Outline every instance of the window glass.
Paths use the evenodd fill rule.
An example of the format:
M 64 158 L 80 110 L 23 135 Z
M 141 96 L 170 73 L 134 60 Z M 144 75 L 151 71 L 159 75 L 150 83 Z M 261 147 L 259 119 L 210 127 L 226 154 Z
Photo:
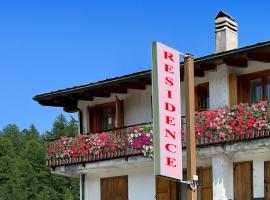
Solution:
M 270 77 L 267 77 L 266 86 L 266 100 L 270 100 Z
M 103 109 L 103 129 L 104 131 L 113 129 L 113 120 L 112 109 L 110 108 L 106 108 L 108 109 Z
M 209 108 L 209 83 L 202 83 L 204 84 L 199 84 L 197 87 L 196 97 L 197 99 L 197 108 L 199 111 L 202 110 Z
M 260 79 L 253 79 L 255 80 L 251 80 L 250 83 L 250 99 L 251 103 L 257 102 L 262 100 L 262 80 Z

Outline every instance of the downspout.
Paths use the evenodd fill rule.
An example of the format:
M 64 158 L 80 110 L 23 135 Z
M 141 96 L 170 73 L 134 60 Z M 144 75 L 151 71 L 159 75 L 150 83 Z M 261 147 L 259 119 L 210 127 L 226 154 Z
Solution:
M 80 200 L 85 200 L 85 174 L 81 174 L 80 177 Z
M 81 109 L 78 108 L 79 116 L 79 134 L 83 134 L 83 115 Z

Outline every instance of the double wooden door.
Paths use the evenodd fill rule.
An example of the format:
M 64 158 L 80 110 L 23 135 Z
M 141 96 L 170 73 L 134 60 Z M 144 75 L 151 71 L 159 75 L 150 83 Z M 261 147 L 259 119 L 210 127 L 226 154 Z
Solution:
M 156 199 L 159 200 L 183 200 L 187 199 L 187 185 L 176 182 L 175 181 L 157 177 L 156 180 Z M 213 199 L 212 184 L 212 171 L 211 167 L 205 167 L 203 168 L 198 168 L 197 171 L 199 178 L 199 184 L 200 182 L 198 193 L 198 200 L 211 200 Z M 184 172 L 183 176 L 186 181 L 186 173 Z
M 234 163 L 233 167 L 234 171 L 233 170 L 234 188 L 234 200 L 249 200 L 253 199 L 253 172 L 252 174 L 253 169 L 252 162 L 240 162 L 238 163 Z
M 115 177 L 103 178 L 101 180 L 101 200 L 128 200 L 128 176 L 117 176 L 119 177 Z

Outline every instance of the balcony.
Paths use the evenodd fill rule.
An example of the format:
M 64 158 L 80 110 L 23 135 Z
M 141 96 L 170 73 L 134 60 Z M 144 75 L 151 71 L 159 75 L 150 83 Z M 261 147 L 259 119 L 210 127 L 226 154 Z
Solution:
M 153 157 L 153 136 L 151 123 L 143 124 L 131 126 L 102 133 L 98 133 L 78 136 L 73 138 L 69 137 L 63 137 L 58 140 L 47 143 L 47 152 L 46 165 L 52 167 L 64 165 L 81 164 L 105 160 L 120 158 L 126 158 L 132 156 L 143 156 L 151 158 Z M 195 117 L 195 130 L 197 147 L 202 148 L 215 145 L 222 145 L 270 137 L 270 103 L 266 102 L 261 102 L 257 104 L 242 104 L 232 107 L 220 108 L 213 111 L 205 111 L 197 113 Z M 183 116 L 182 121 L 182 145 L 184 149 L 186 145 L 185 136 L 185 119 Z

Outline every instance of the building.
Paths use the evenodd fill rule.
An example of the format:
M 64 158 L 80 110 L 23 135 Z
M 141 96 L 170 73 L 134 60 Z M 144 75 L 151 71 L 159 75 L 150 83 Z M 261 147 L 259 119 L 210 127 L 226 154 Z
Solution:
M 232 17 L 223 12 L 219 12 L 215 19 L 215 39 L 216 53 L 195 59 L 195 88 L 197 119 L 196 131 L 197 141 L 197 161 L 199 180 L 198 200 L 212 200 L 235 199 L 239 200 L 258 199 L 270 199 L 270 120 L 269 116 L 270 105 L 266 101 L 270 100 L 270 42 L 265 42 L 238 48 L 238 25 Z M 149 70 L 97 82 L 56 91 L 35 96 L 34 100 L 42 105 L 61 107 L 67 112 L 78 112 L 80 133 L 84 134 L 75 138 L 65 138 L 49 143 L 48 148 L 48 157 L 46 163 L 55 174 L 80 178 L 82 200 L 135 200 L 168 199 L 173 200 L 186 199 L 186 186 L 170 180 L 161 179 L 154 176 L 154 170 L 151 145 L 152 140 L 151 131 L 152 114 L 151 105 L 151 71 Z M 182 121 L 185 122 L 185 113 L 184 80 L 181 76 L 182 110 Z M 183 129 L 183 167 L 186 168 L 185 135 Z M 180 63 L 181 72 L 183 76 L 183 63 Z M 232 106 L 231 108 L 221 109 L 227 106 Z M 243 102 L 252 105 L 239 104 Z

